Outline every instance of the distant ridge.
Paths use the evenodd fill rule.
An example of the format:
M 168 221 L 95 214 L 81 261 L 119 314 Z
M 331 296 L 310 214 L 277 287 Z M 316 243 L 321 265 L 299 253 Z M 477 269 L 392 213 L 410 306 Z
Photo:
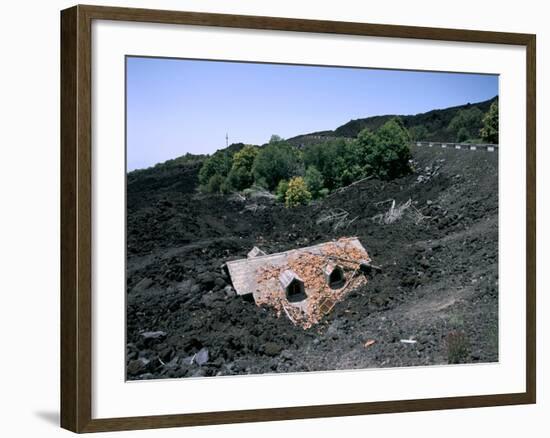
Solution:
M 337 137 L 355 138 L 362 129 L 368 128 L 374 131 L 380 127 L 391 118 L 398 117 L 402 120 L 405 127 L 409 129 L 417 126 L 426 128 L 427 134 L 423 136 L 422 140 L 429 141 L 454 141 L 454 134 L 446 129 L 450 122 L 459 111 L 469 109 L 476 107 L 485 113 L 493 102 L 498 99 L 498 95 L 488 100 L 476 103 L 472 103 L 441 109 L 436 109 L 423 113 L 412 115 L 382 115 L 374 116 L 352 120 L 340 126 L 333 130 L 321 131 L 300 135 L 286 140 L 290 143 L 296 146 L 309 143 L 310 139 L 327 137 L 327 139 Z

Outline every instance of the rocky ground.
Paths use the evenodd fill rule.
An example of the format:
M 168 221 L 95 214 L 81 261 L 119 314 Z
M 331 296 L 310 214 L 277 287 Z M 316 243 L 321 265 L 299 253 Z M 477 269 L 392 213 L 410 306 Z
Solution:
M 128 177 L 127 204 L 127 378 L 140 379 L 293 372 L 378 367 L 393 367 L 498 361 L 498 153 L 448 149 L 414 147 L 414 174 L 389 182 L 367 179 L 306 207 L 287 209 L 267 196 L 203 195 L 196 192 L 197 163 Z M 270 308 L 261 308 L 236 296 L 222 265 L 229 260 L 243 258 L 255 244 L 270 253 L 335 239 L 344 236 L 358 236 L 375 263 L 384 269 L 365 286 L 349 294 L 320 324 L 306 331 L 293 325 L 284 315 L 278 319 Z M 329 221 L 317 224 L 329 211 L 346 210 L 350 224 L 337 227 Z M 396 209 L 411 199 L 410 205 L 394 223 L 385 223 L 384 218 L 394 200 Z

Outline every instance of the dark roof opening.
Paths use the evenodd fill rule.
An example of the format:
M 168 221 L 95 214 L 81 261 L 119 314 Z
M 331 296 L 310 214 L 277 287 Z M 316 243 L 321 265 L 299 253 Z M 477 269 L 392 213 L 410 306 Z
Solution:
M 297 302 L 302 301 L 307 298 L 305 291 L 304 284 L 303 280 L 294 272 L 290 270 L 286 270 L 280 274 L 279 278 L 281 285 L 284 289 L 286 297 L 290 302 Z
M 295 278 L 287 287 L 285 291 L 288 301 L 292 302 L 296 302 L 303 301 L 306 297 L 304 288 L 304 284 L 300 281 Z
M 329 287 L 333 289 L 338 289 L 343 287 L 345 283 L 345 277 L 344 272 L 341 266 L 335 264 L 329 263 L 331 264 L 326 265 L 324 269 L 325 280 Z
M 345 282 L 344 272 L 341 268 L 337 266 L 332 272 L 329 276 L 329 282 L 328 280 L 329 287 L 333 288 L 334 289 L 338 289 L 344 286 Z

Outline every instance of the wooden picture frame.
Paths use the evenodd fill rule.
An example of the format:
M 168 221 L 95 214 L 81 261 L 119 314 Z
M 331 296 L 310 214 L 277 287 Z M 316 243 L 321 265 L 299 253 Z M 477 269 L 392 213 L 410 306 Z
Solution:
M 536 82 L 535 73 L 536 35 L 526 34 L 341 22 L 266 17 L 89 6 L 76 6 L 61 12 L 61 426 L 75 432 L 90 432 L 281 420 L 449 409 L 536 403 L 536 250 L 535 246 L 536 214 L 536 173 L 535 140 Z M 325 405 L 168 415 L 92 419 L 92 275 L 91 271 L 92 221 L 91 203 L 92 195 L 92 158 L 91 154 L 92 108 L 91 73 L 92 66 L 91 31 L 93 20 L 107 20 L 302 32 L 482 43 L 525 46 L 526 50 L 526 160 L 527 164 L 526 229 L 526 391 L 519 393 Z

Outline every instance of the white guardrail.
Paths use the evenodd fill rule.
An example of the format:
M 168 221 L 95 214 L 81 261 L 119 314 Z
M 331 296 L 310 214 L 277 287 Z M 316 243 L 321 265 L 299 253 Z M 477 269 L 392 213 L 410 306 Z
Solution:
M 457 149 L 476 150 L 485 150 L 489 152 L 493 152 L 498 151 L 498 144 L 473 144 L 463 143 L 441 142 L 436 142 L 414 141 L 413 144 L 417 146 L 449 148 Z

